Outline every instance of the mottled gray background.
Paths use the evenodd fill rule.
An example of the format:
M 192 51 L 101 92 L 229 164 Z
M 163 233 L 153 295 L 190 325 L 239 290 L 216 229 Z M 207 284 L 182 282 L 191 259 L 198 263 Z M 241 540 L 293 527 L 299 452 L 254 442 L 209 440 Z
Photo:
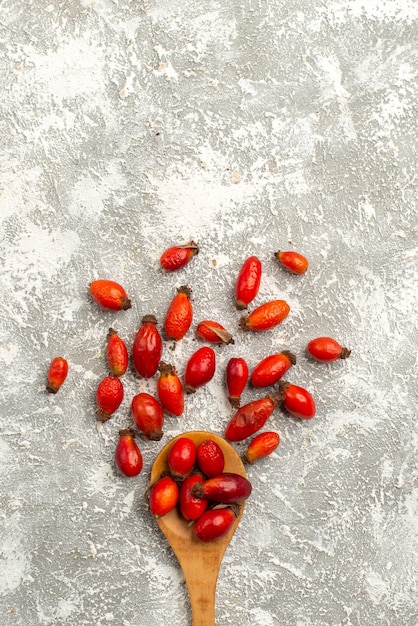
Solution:
M 231 356 L 244 356 L 251 367 L 264 355 L 285 348 L 295 351 L 299 362 L 287 378 L 310 389 L 318 403 L 315 420 L 303 423 L 276 411 L 267 428 L 279 431 L 283 441 L 273 456 L 248 469 L 254 491 L 225 559 L 218 583 L 217 624 L 247 626 L 417 626 L 418 531 L 416 370 L 417 188 L 417 3 L 413 0 L 290 0 L 194 1 L 0 1 L 1 118 L 0 123 L 1 404 L 0 425 L 0 621 L 3 626 L 158 626 L 191 624 L 183 574 L 143 501 L 152 459 L 169 437 L 193 428 L 222 433 L 231 414 L 223 385 L 225 364 Z M 124 377 L 125 401 L 111 421 L 99 428 L 95 421 L 94 389 L 106 372 L 104 351 L 107 328 L 114 325 L 130 346 L 142 315 L 153 312 L 161 322 L 176 287 L 187 282 L 194 291 L 195 322 L 210 316 L 234 332 L 235 345 L 217 348 L 218 364 L 214 380 L 188 400 L 181 419 L 167 418 L 161 443 L 140 442 L 145 468 L 138 478 L 126 479 L 117 474 L 112 460 L 119 428 L 130 424 L 129 401 L 140 390 L 155 391 L 155 380 L 141 381 L 130 372 Z M 240 333 L 232 292 L 241 263 L 252 253 L 263 261 L 263 280 L 256 303 L 284 297 L 293 310 L 281 327 L 258 336 Z M 101 311 L 88 299 L 88 283 L 99 276 L 123 283 L 133 302 L 132 310 L 116 314 Z M 308 340 L 329 333 L 353 350 L 349 361 L 326 365 L 310 362 L 304 350 Z M 162 273 L 157 260 L 166 246 L 194 238 L 202 249 L 191 265 L 174 276 Z M 279 249 L 296 249 L 309 256 L 310 270 L 299 278 L 281 271 L 271 254 Z M 69 359 L 70 375 L 57 397 L 43 391 L 49 361 L 60 353 Z M 167 343 L 163 355 L 182 371 L 188 357 L 200 344 L 193 329 L 174 351 Z M 244 402 L 262 395 L 248 388 Z

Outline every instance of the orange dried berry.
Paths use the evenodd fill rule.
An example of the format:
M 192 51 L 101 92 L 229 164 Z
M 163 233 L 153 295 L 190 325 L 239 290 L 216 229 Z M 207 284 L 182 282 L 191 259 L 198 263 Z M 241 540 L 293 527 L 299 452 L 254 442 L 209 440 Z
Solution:
M 112 375 L 117 376 L 121 376 L 126 373 L 129 361 L 128 352 L 125 342 L 120 338 L 116 330 L 109 328 L 106 350 L 106 355 L 108 364 Z
M 243 455 L 244 462 L 251 464 L 257 460 L 265 457 L 271 454 L 278 446 L 280 442 L 280 437 L 278 433 L 270 431 L 264 432 L 258 435 L 251 441 Z
M 173 246 L 164 251 L 160 258 L 160 264 L 166 271 L 171 272 L 175 271 L 185 266 L 193 257 L 199 253 L 199 246 L 195 242 L 191 241 L 185 244 L 177 246 Z
M 297 252 L 293 251 L 278 251 L 274 256 L 281 264 L 285 268 L 292 273 L 301 275 L 305 273 L 308 268 L 309 264 L 307 258 L 301 254 Z
M 277 382 L 290 368 L 292 365 L 296 364 L 296 357 L 291 351 L 284 350 L 283 352 L 270 355 L 261 360 L 254 369 L 251 375 L 250 381 L 253 386 L 258 387 L 265 387 L 270 386 Z
M 222 344 L 234 344 L 234 340 L 231 333 L 224 328 L 221 324 L 215 321 L 209 320 L 204 320 L 198 324 L 196 331 L 199 336 L 203 339 L 209 342 L 213 343 Z
M 259 259 L 255 256 L 250 256 L 244 263 L 238 276 L 235 288 L 236 306 L 238 310 L 246 309 L 249 303 L 255 298 L 258 293 L 261 281 L 262 265 Z
M 179 489 L 177 484 L 171 476 L 163 476 L 153 485 L 150 492 L 149 505 L 150 511 L 157 519 L 162 516 L 170 512 L 177 504 L 179 497 Z
M 131 308 L 131 303 L 124 288 L 115 281 L 99 279 L 90 283 L 89 290 L 92 297 L 99 306 L 105 309 L 114 310 L 126 310 Z
M 164 409 L 168 412 L 178 417 L 183 413 L 184 407 L 184 390 L 181 382 L 173 366 L 164 362 L 160 362 L 159 366 L 160 376 L 157 382 L 157 393 L 160 401 Z
M 96 400 L 98 408 L 97 415 L 100 421 L 104 422 L 108 420 L 111 416 L 119 407 L 122 402 L 124 395 L 124 391 L 122 383 L 118 377 L 112 376 L 106 376 L 99 384 L 96 391 Z
M 177 289 L 177 294 L 170 303 L 164 322 L 165 332 L 168 339 L 178 340 L 182 339 L 190 327 L 193 317 L 193 311 L 190 299 L 191 295 L 190 287 L 182 286 Z
M 48 372 L 46 390 L 50 393 L 57 393 L 60 388 L 64 382 L 68 374 L 68 363 L 66 359 L 62 357 L 57 357 L 52 360 Z
M 247 316 L 242 317 L 239 324 L 244 331 L 252 330 L 253 331 L 261 331 L 268 330 L 278 325 L 286 318 L 290 311 L 290 308 L 286 301 L 282 300 L 274 300 L 263 304 L 253 311 Z

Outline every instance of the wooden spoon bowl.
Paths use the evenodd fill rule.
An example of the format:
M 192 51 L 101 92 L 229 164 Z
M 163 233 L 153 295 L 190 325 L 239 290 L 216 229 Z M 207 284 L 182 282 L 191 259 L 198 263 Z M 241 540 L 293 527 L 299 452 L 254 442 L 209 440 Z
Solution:
M 215 604 L 216 584 L 223 556 L 240 521 L 245 506 L 242 501 L 239 513 L 229 532 L 224 536 L 212 542 L 202 542 L 195 537 L 193 530 L 193 525 L 182 517 L 177 507 L 157 520 L 159 526 L 175 554 L 183 571 L 188 589 L 192 611 L 193 626 L 215 626 Z M 225 459 L 225 466 L 224 471 L 231 472 L 246 476 L 245 468 L 238 454 L 226 440 L 212 433 L 203 431 L 192 431 L 184 433 L 172 439 L 161 451 L 156 458 L 151 470 L 150 485 L 154 484 L 160 477 L 162 473 L 169 470 L 167 459 L 170 449 L 177 439 L 181 437 L 187 437 L 194 441 L 196 446 L 206 439 L 210 439 L 216 442 L 222 449 Z

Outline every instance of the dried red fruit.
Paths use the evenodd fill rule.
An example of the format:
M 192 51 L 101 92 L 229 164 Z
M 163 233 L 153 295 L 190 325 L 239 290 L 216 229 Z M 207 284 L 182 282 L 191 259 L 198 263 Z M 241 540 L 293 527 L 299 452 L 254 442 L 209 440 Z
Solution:
M 349 357 L 352 351 L 340 345 L 337 341 L 330 337 L 319 337 L 310 341 L 307 346 L 308 353 L 316 360 L 322 362 L 331 362 L 340 359 L 345 359 Z
M 226 535 L 232 527 L 236 518 L 234 511 L 230 507 L 224 508 L 212 509 L 205 511 L 195 523 L 193 528 L 195 536 L 201 541 L 206 542 L 212 541 L 220 538 Z
M 117 376 L 122 376 L 127 370 L 129 360 L 127 347 L 124 341 L 119 336 L 116 330 L 109 328 L 106 350 L 106 355 L 108 364 L 112 375 Z
M 196 461 L 196 447 L 194 442 L 187 437 L 179 437 L 174 443 L 170 449 L 167 460 L 170 471 L 173 476 L 177 478 L 183 478 L 191 473 Z
M 243 455 L 244 462 L 251 464 L 257 460 L 265 457 L 271 454 L 278 446 L 280 442 L 280 437 L 278 433 L 270 431 L 264 432 L 258 435 L 251 441 Z
M 296 356 L 292 353 L 288 351 L 283 351 L 283 352 L 267 356 L 257 364 L 252 373 L 250 381 L 253 386 L 258 387 L 265 387 L 270 386 L 277 382 L 289 369 L 293 365 L 296 363 Z
M 134 440 L 134 432 L 130 429 L 119 430 L 119 440 L 115 452 L 115 461 L 118 468 L 125 476 L 132 477 L 137 475 L 141 472 L 143 465 L 142 455 L 139 448 Z
M 185 379 L 185 389 L 186 393 L 194 393 L 198 387 L 202 386 L 209 382 L 214 376 L 216 365 L 216 356 L 214 350 L 209 347 L 202 347 L 195 352 L 188 360 L 186 367 L 184 381 Z
M 286 410 L 294 416 L 304 419 L 309 419 L 313 418 L 316 412 L 315 402 L 311 394 L 305 389 L 301 387 L 285 381 L 280 381 L 278 383 L 280 392 L 283 396 L 282 405 Z
M 198 498 L 206 498 L 219 503 L 227 504 L 231 504 L 245 500 L 250 496 L 252 490 L 252 486 L 248 479 L 238 474 L 231 472 L 226 472 L 209 479 L 202 483 L 196 483 L 191 490 L 192 494 Z
M 249 330 L 256 331 L 262 331 L 271 329 L 281 323 L 287 316 L 290 311 L 289 305 L 284 300 L 274 300 L 263 304 L 257 308 L 248 315 L 241 318 L 240 323 L 240 327 L 245 331 Z
M 157 382 L 157 392 L 160 401 L 166 411 L 176 416 L 180 416 L 183 412 L 184 408 L 184 392 L 182 384 L 175 370 L 174 366 L 161 361 L 158 368 L 160 372 L 160 376 Z
M 250 256 L 244 263 L 239 273 L 235 288 L 236 304 L 237 309 L 240 310 L 246 309 L 249 303 L 255 298 L 258 293 L 260 285 L 262 272 L 262 265 L 259 259 L 255 256 Z
M 199 336 L 203 339 L 209 342 L 219 344 L 223 343 L 228 344 L 234 344 L 234 340 L 230 332 L 225 329 L 221 324 L 215 321 L 209 320 L 204 320 L 198 324 L 196 331 Z
M 151 488 L 149 498 L 149 505 L 151 513 L 158 519 L 160 517 L 170 512 L 177 504 L 179 497 L 179 489 L 177 484 L 171 476 L 162 476 Z
M 211 439 L 207 439 L 198 444 L 196 458 L 198 467 L 208 478 L 216 476 L 222 473 L 224 469 L 225 461 L 223 451 L 217 443 Z
M 182 515 L 186 520 L 196 520 L 201 516 L 208 506 L 208 499 L 199 499 L 192 495 L 191 490 L 196 483 L 203 483 L 204 479 L 202 475 L 198 474 L 192 474 L 185 478 L 180 487 L 179 500 L 179 508 Z
M 154 315 L 147 315 L 142 318 L 140 327 L 135 336 L 132 351 L 132 355 L 134 366 L 139 375 L 145 378 L 151 378 L 157 371 L 161 358 L 163 347 L 161 336 L 156 326 L 157 320 Z
M 282 399 L 281 395 L 271 393 L 264 398 L 253 401 L 239 408 L 227 425 L 225 432 L 225 438 L 234 442 L 243 440 L 252 435 L 263 427 L 266 422 L 273 412 L 275 407 L 280 403 Z
M 66 379 L 68 374 L 68 363 L 66 359 L 62 357 L 55 357 L 51 362 L 48 370 L 47 379 L 46 390 L 50 393 L 57 393 L 60 388 Z
M 106 309 L 115 310 L 126 310 L 131 308 L 131 303 L 124 288 L 115 281 L 100 279 L 90 283 L 89 289 L 92 297 L 99 306 Z
M 98 385 L 96 393 L 96 401 L 98 406 L 97 415 L 99 419 L 103 422 L 107 421 L 111 416 L 119 407 L 123 399 L 124 391 L 122 383 L 118 377 L 112 376 L 107 376 Z
M 170 247 L 164 251 L 160 258 L 160 263 L 165 270 L 169 272 L 175 271 L 185 266 L 193 257 L 199 253 L 199 246 L 195 242 L 191 241 L 182 245 Z
M 190 327 L 193 317 L 193 311 L 190 299 L 191 295 L 190 287 L 182 286 L 177 289 L 177 294 L 171 302 L 166 315 L 164 323 L 166 336 L 170 339 L 178 340 L 182 339 Z
M 227 364 L 226 373 L 226 382 L 228 393 L 228 398 L 232 407 L 237 408 L 240 406 L 240 401 L 241 395 L 246 386 L 248 380 L 249 374 L 248 366 L 246 362 L 243 358 L 231 358 Z
M 162 428 L 164 421 L 163 409 L 159 402 L 154 397 L 147 393 L 143 392 L 138 394 L 133 397 L 131 405 L 131 410 L 134 421 L 140 431 L 149 439 L 155 441 L 160 440 L 163 434 Z
M 299 253 L 294 251 L 278 251 L 274 256 L 287 270 L 295 274 L 304 274 L 308 268 L 309 263 L 306 257 Z

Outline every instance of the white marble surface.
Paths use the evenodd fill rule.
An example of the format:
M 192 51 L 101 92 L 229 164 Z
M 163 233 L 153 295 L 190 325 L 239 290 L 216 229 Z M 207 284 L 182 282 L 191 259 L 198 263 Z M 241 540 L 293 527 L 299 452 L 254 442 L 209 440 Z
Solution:
M 0 364 L 2 373 L 0 427 L 0 621 L 3 626 L 158 626 L 190 624 L 189 602 L 177 562 L 148 512 L 143 497 L 152 460 L 165 441 L 184 430 L 205 429 L 221 434 L 231 414 L 223 385 L 224 368 L 230 356 L 244 356 L 251 366 L 272 350 L 293 349 L 299 360 L 289 379 L 308 388 L 317 399 L 318 416 L 305 424 L 276 411 L 268 427 L 279 431 L 283 441 L 274 455 L 248 470 L 254 490 L 240 526 L 226 555 L 218 583 L 217 624 L 247 626 L 414 626 L 418 625 L 416 321 L 417 247 L 417 4 L 415 0 L 247 1 L 192 0 L 61 2 L 3 0 L 0 5 L 1 76 L 0 231 Z M 217 348 L 218 366 L 214 380 L 188 400 L 181 419 L 167 418 L 161 443 L 141 443 L 145 469 L 138 478 L 126 480 L 115 471 L 113 457 L 118 429 L 130 424 L 129 401 L 140 390 L 154 391 L 156 383 L 125 375 L 125 400 L 113 419 L 99 428 L 95 420 L 94 390 L 106 371 L 104 350 L 107 328 L 114 325 L 130 346 L 142 315 L 153 312 L 161 322 L 176 287 L 187 282 L 194 291 L 195 322 L 211 316 L 233 331 L 236 345 Z M 244 258 L 254 253 L 263 261 L 263 280 L 257 302 L 284 297 L 293 309 L 282 327 L 256 336 L 240 333 L 233 303 L 234 280 Z M 123 283 L 134 303 L 131 311 L 103 314 L 88 298 L 88 282 L 101 276 Z M 330 333 L 353 350 L 350 359 L 329 366 L 311 362 L 303 350 L 311 337 Z M 166 246 L 194 238 L 202 249 L 191 265 L 174 276 L 162 273 L 157 260 Z M 311 269 L 302 278 L 281 271 L 271 254 L 287 247 L 308 255 Z M 60 353 L 69 359 L 70 375 L 57 397 L 44 392 L 47 364 Z M 163 355 L 182 371 L 189 355 L 200 345 L 192 329 L 174 351 L 167 343 Z M 261 396 L 255 389 L 246 390 L 245 401 Z

